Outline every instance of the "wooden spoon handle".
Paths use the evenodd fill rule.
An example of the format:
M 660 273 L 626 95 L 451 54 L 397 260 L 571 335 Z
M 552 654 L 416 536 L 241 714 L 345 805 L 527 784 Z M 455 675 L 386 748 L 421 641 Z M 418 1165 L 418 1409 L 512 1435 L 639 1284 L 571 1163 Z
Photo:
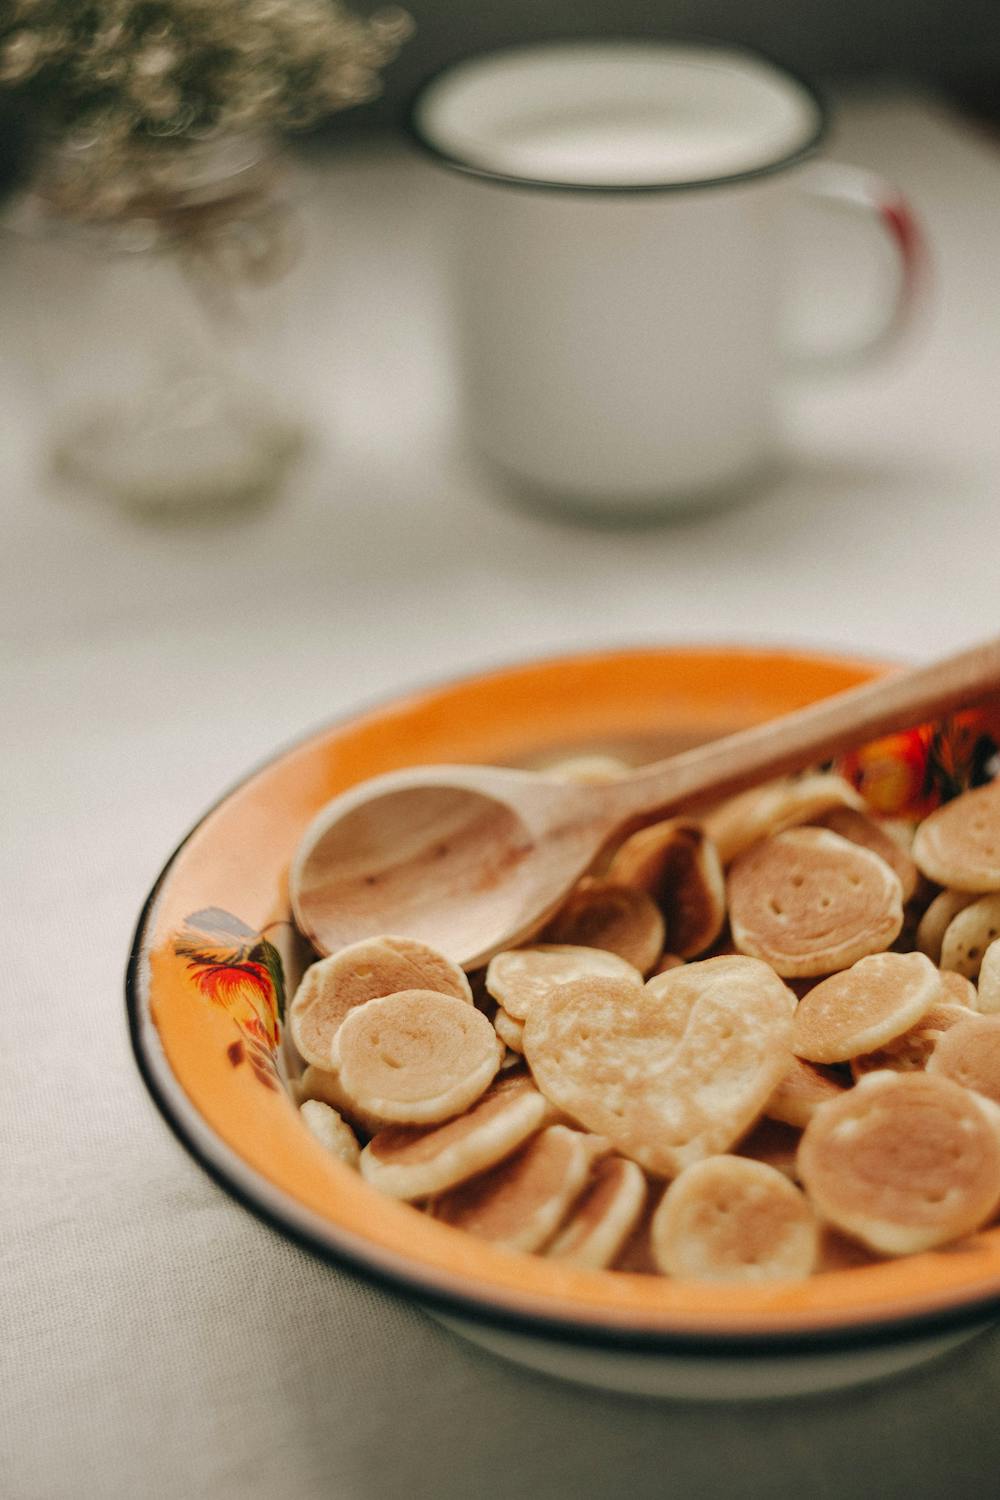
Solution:
M 623 820 L 644 821 L 659 813 L 667 814 L 684 804 L 733 793 L 753 783 L 831 758 L 886 733 L 931 721 L 1000 694 L 1000 642 L 1000 637 L 931 664 L 881 677 L 791 713 L 677 755 L 648 768 L 624 782 L 607 787 L 609 813 Z

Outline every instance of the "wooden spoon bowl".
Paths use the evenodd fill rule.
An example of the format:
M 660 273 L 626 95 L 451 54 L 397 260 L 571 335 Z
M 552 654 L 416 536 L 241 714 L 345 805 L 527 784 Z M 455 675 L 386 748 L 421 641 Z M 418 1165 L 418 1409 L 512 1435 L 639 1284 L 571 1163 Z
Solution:
M 616 783 L 577 786 L 545 775 L 486 766 L 419 766 L 365 782 L 329 803 L 309 827 L 297 851 L 290 875 L 290 891 L 297 922 L 319 951 L 328 952 L 361 938 L 389 932 L 425 941 L 469 968 L 536 931 L 611 838 L 656 818 L 843 751 L 883 733 L 933 719 L 1000 693 L 1000 639 L 943 660 L 861 686 L 786 716 L 671 757 Z

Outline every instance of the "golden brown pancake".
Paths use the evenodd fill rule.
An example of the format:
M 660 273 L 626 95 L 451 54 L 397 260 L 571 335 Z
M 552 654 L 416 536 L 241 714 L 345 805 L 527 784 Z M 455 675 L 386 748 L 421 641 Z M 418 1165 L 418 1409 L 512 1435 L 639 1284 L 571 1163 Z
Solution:
M 818 825 L 826 828 L 880 856 L 895 872 L 900 880 L 904 904 L 910 901 L 917 889 L 919 872 L 907 849 L 870 814 L 851 807 L 836 807 L 815 820 Z
M 973 980 L 978 976 L 984 953 L 991 943 L 1000 938 L 1000 894 L 992 894 L 975 899 L 954 915 L 945 932 L 941 947 L 940 966 L 943 970 L 951 970 Z
M 939 1040 L 927 1065 L 927 1072 L 946 1077 L 1000 1105 L 1000 1015 L 981 1015 L 967 1011 Z
M 828 974 L 887 948 L 901 930 L 903 914 L 899 878 L 880 857 L 825 829 L 801 828 L 781 833 L 758 844 L 734 863 L 728 877 L 730 924 L 735 945 L 743 952 L 768 962 L 781 976 L 794 977 Z
M 942 990 L 942 999 L 948 1003 L 966 1007 L 973 1010 L 984 1009 L 979 1003 L 976 986 L 971 979 L 952 970 L 940 970 L 940 979 Z M 983 975 L 980 969 L 980 980 Z
M 978 980 L 978 991 L 975 1008 L 984 1014 L 1000 1013 L 1000 939 L 990 944 L 984 955 Z
M 924 954 L 879 953 L 860 960 L 849 969 L 834 975 L 815 987 L 799 1002 L 794 1019 L 792 1046 L 796 1056 L 817 1063 L 839 1063 L 880 1048 L 913 1027 L 942 995 L 939 972 Z
M 1000 890 L 1000 779 L 967 792 L 933 812 L 920 824 L 915 835 L 912 853 L 917 866 L 929 879 L 945 887 L 977 893 L 987 893 Z
M 607 871 L 608 879 L 646 891 L 664 914 L 667 935 L 672 951 L 684 959 L 703 953 L 718 938 L 725 921 L 725 883 L 721 863 L 714 845 L 698 822 L 671 819 L 642 829 L 627 839 L 614 854 Z
M 307 1062 L 330 1069 L 333 1037 L 350 1009 L 371 999 L 413 988 L 438 991 L 472 1002 L 472 993 L 466 976 L 456 964 L 427 945 L 408 938 L 384 936 L 355 943 L 308 967 L 291 1003 L 289 1014 L 290 1030 L 297 1049 Z
M 559 987 L 531 1011 L 525 1025 L 525 1053 L 539 1088 L 558 1109 L 610 1140 L 619 1151 L 658 1175 L 674 1176 L 692 1161 L 728 1148 L 749 1129 L 790 1064 L 791 1017 L 795 999 L 768 966 L 749 958 L 717 958 L 687 965 L 656 977 L 642 991 L 623 983 L 579 981 Z
M 514 1154 L 495 1167 L 434 1200 L 429 1207 L 433 1217 L 511 1250 L 538 1251 L 551 1239 L 585 1185 L 594 1159 L 607 1151 L 607 1142 L 557 1124 L 545 1129 Z
M 597 1162 L 588 1183 L 566 1223 L 546 1252 L 549 1257 L 596 1269 L 604 1268 L 612 1264 L 635 1229 L 642 1215 L 647 1195 L 646 1180 L 642 1171 L 635 1163 L 620 1156 L 609 1156 Z
M 488 1019 L 470 1003 L 432 990 L 407 990 L 352 1008 L 336 1033 L 333 1046 L 334 1061 L 345 1096 L 359 1108 L 391 1123 L 426 1124 L 444 1120 L 468 1107 L 489 1087 L 505 1051 Z
M 921 917 L 916 930 L 915 945 L 918 950 L 924 953 L 936 964 L 940 965 L 942 943 L 947 929 L 956 914 L 977 899 L 972 893 L 945 890 L 938 893 L 930 903 Z
M 355 1168 L 359 1166 L 360 1148 L 357 1139 L 349 1126 L 335 1109 L 318 1100 L 305 1100 L 300 1107 L 300 1114 L 312 1134 L 329 1152 L 347 1165 Z
M 653 1253 L 662 1271 L 671 1276 L 699 1280 L 757 1282 L 808 1277 L 816 1264 L 819 1236 L 815 1214 L 802 1192 L 781 1171 L 744 1157 L 720 1154 L 687 1168 L 667 1189 L 652 1222 Z
M 914 1026 L 876 1050 L 858 1055 L 851 1060 L 851 1070 L 855 1080 L 867 1073 L 888 1069 L 896 1071 L 916 1071 L 924 1069 L 944 1033 L 972 1013 L 967 1006 L 940 999 L 933 1004 Z
M 990 1219 L 1000 1200 L 1000 1112 L 995 1105 L 947 1078 L 927 1072 L 884 1072 L 868 1073 L 851 1090 L 817 1110 L 803 1134 L 799 1152 L 800 1177 L 818 1213 L 838 1229 L 885 1255 L 913 1254 L 942 1245 L 973 1231 Z
M 361 1155 L 361 1173 L 369 1183 L 392 1196 L 410 1201 L 437 1194 L 493 1166 L 519 1148 L 553 1114 L 549 1106 L 524 1071 L 497 1079 L 482 1097 L 464 1113 L 444 1123 L 426 1127 L 388 1126 L 374 1136 Z
M 364 1138 L 368 1138 L 382 1128 L 385 1123 L 382 1119 L 360 1108 L 346 1097 L 340 1083 L 338 1075 L 331 1069 L 322 1069 L 314 1065 L 309 1065 L 294 1086 L 294 1095 L 300 1103 L 309 1100 L 317 1100 L 328 1105 L 341 1115 L 353 1130 Z
M 537 944 L 498 953 L 491 961 L 485 974 L 488 991 L 511 1017 L 523 1021 L 537 999 L 556 985 L 580 978 L 612 978 L 628 981 L 640 988 L 644 980 L 638 969 L 615 954 L 604 949 L 563 944 Z
M 644 975 L 650 972 L 657 962 L 665 946 L 665 921 L 652 899 L 644 891 L 603 880 L 587 880 L 575 890 L 545 930 L 543 937 L 545 943 L 604 949 L 619 956 Z
M 493 1024 L 498 1036 L 505 1046 L 516 1053 L 523 1054 L 523 1037 L 524 1023 L 518 1019 L 510 1015 L 502 1006 L 498 1006 L 493 1017 Z
M 770 1119 L 802 1130 L 818 1106 L 842 1092 L 849 1085 L 839 1073 L 796 1056 L 764 1107 L 764 1115 Z
M 749 790 L 727 800 L 705 814 L 701 820 L 706 831 L 715 844 L 722 863 L 726 866 L 761 840 L 798 825 L 810 823 L 837 807 L 848 807 L 862 812 L 867 806 L 854 788 L 841 777 L 826 773 L 810 773 L 800 776 L 783 778 Z

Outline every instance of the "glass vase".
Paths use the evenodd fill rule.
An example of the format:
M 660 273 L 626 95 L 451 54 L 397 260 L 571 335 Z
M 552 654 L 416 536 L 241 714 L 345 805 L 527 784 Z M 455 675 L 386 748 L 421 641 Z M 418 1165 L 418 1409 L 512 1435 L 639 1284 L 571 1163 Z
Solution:
M 192 145 L 176 155 L 170 181 L 161 193 L 94 221 L 61 212 L 50 171 L 9 204 L 1 222 L 6 282 L 13 295 L 5 354 L 34 376 L 37 410 L 44 414 L 40 437 L 43 461 L 67 483 L 131 510 L 163 516 L 208 516 L 274 497 L 306 436 L 301 422 L 268 384 L 269 357 L 281 323 L 282 290 L 297 253 L 298 226 L 284 166 L 266 141 L 240 138 Z

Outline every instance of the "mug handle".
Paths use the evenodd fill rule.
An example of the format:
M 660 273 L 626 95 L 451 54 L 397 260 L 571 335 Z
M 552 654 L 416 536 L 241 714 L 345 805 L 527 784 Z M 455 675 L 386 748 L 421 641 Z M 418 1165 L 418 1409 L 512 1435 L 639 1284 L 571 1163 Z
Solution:
M 800 191 L 813 200 L 877 224 L 888 236 L 896 252 L 899 271 L 895 292 L 885 318 L 869 334 L 848 345 L 818 352 L 791 353 L 789 363 L 797 373 L 852 369 L 865 365 L 890 351 L 912 324 L 915 311 L 921 304 L 928 259 L 925 235 L 908 200 L 896 186 L 870 170 L 838 162 L 819 162 L 804 169 L 798 184 Z

